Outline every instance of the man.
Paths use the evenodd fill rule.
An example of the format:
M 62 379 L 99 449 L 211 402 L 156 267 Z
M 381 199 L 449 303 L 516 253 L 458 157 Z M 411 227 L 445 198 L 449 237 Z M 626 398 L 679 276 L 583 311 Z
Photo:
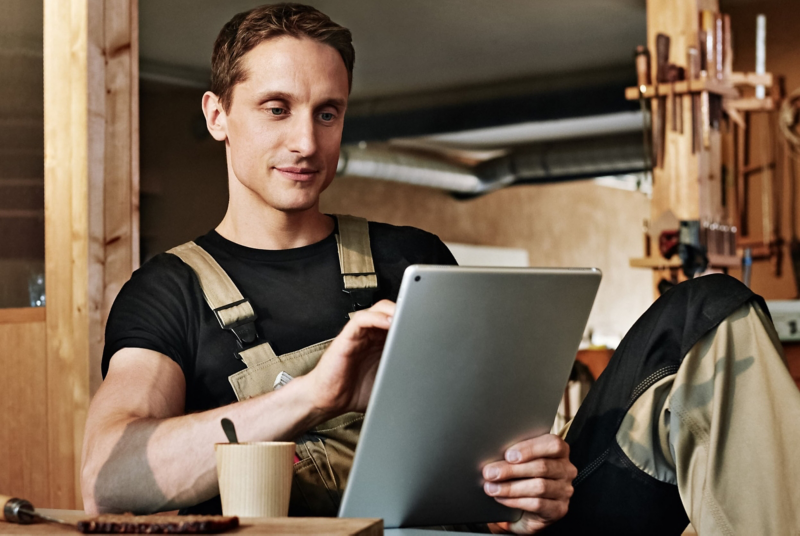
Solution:
M 360 423 L 359 414 L 365 410 L 404 267 L 414 263 L 455 264 L 451 254 L 435 236 L 413 229 L 333 218 L 319 212 L 319 196 L 334 177 L 355 58 L 348 31 L 310 7 L 295 5 L 264 6 L 236 16 L 224 27 L 215 44 L 212 62 L 212 90 L 204 94 L 202 106 L 211 135 L 226 145 L 230 197 L 227 213 L 215 231 L 144 264 L 120 293 L 109 318 L 103 362 L 105 380 L 93 399 L 87 421 L 82 476 L 84 503 L 87 511 L 153 511 L 183 508 L 190 512 L 212 513 L 219 510 L 213 444 L 226 441 L 219 423 L 224 416 L 234 421 L 241 441 L 299 439 L 292 513 L 335 514 L 336 501 L 345 483 Z M 486 467 L 486 492 L 501 503 L 523 509 L 526 515 L 515 523 L 492 528 L 532 533 L 565 515 L 576 470 L 569 462 L 567 444 L 556 436 L 542 436 L 507 449 L 506 460 Z M 343 286 L 337 239 L 366 242 L 361 261 L 374 262 L 378 282 L 352 289 Z M 303 361 L 302 373 L 277 391 L 269 388 L 274 376 L 249 376 L 276 355 L 291 365 Z M 215 286 L 231 288 L 251 301 L 221 298 L 223 303 L 214 303 Z M 321 455 L 334 473 L 333 482 L 312 468 Z M 226 325 L 226 315 L 244 307 L 251 308 Z M 324 425 L 342 416 L 354 416 L 341 427 Z M 203 263 L 214 265 L 213 276 L 203 272 Z
M 103 361 L 105 380 L 92 402 L 87 420 L 82 477 L 86 511 L 154 511 L 178 508 L 207 513 L 219 510 L 213 444 L 225 440 L 219 421 L 225 416 L 235 422 L 241 441 L 296 439 L 297 453 L 291 510 L 294 514 L 333 514 L 345 481 L 404 267 L 414 263 L 453 264 L 452 256 L 437 238 L 422 231 L 323 215 L 318 210 L 319 195 L 334 177 L 354 58 L 349 32 L 310 7 L 278 4 L 235 16 L 221 31 L 212 57 L 212 90 L 204 95 L 203 108 L 211 135 L 226 144 L 230 198 L 227 214 L 216 230 L 145 264 L 122 290 L 109 317 Z M 789 376 L 764 302 L 731 277 L 709 276 L 684 283 L 665 293 L 630 330 L 569 428 L 565 441 L 551 435 L 531 439 L 507 449 L 504 460 L 484 467 L 485 491 L 499 502 L 525 511 L 518 523 L 489 525 L 492 532 L 567 534 L 680 534 L 690 519 L 701 534 L 800 534 L 800 457 L 794 452 L 800 441 L 800 394 Z M 284 371 L 295 377 L 278 390 Z

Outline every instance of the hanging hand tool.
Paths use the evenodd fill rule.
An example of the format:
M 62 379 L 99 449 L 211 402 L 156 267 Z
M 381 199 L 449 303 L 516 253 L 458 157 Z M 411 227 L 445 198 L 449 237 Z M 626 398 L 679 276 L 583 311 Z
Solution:
M 698 96 L 693 93 L 689 93 L 691 107 L 692 153 L 694 154 L 700 150 L 699 142 L 701 137 L 699 122 L 699 103 Z M 687 80 L 694 80 L 699 79 L 701 68 L 701 60 L 700 53 L 697 47 L 687 47 L 687 59 L 686 76 Z
M 66 525 L 75 528 L 74 524 L 48 516 L 36 511 L 31 503 L 27 500 L 0 495 L 0 506 L 2 509 L 3 519 L 8 522 L 19 524 L 30 524 L 38 521 L 42 521 Z
M 685 69 L 673 64 L 669 64 L 667 76 L 671 85 L 671 131 L 676 132 L 683 133 L 683 118 L 682 95 L 675 94 L 674 89 L 674 83 L 685 79 Z
M 650 101 L 644 98 L 644 93 L 649 85 L 652 83 L 650 66 L 651 64 L 650 52 L 646 47 L 641 45 L 636 47 L 635 52 L 635 61 L 637 73 L 637 85 L 639 89 L 640 99 L 639 99 L 643 120 L 644 161 L 646 170 L 651 171 L 654 156 L 652 138 L 652 113 Z
M 656 166 L 663 169 L 666 137 L 666 98 L 659 96 L 656 105 L 657 106 L 653 136 L 656 154 Z M 657 71 L 656 80 L 659 84 L 668 82 L 668 63 L 669 57 L 670 37 L 665 34 L 659 33 L 656 37 L 656 49 Z

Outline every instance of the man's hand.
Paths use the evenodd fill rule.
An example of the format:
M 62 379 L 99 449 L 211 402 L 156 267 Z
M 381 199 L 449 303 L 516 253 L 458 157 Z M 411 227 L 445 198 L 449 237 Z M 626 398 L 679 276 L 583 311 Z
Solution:
M 370 308 L 357 312 L 331 344 L 320 360 L 317 366 L 307 375 L 317 407 L 325 414 L 336 415 L 352 411 L 365 411 L 371 392 L 380 357 L 384 346 L 388 329 L 395 311 L 395 304 L 387 300 L 382 300 Z
M 494 462 L 486 465 L 483 470 L 485 492 L 503 505 L 523 510 L 523 515 L 518 521 L 511 523 L 500 523 L 489 525 L 493 532 L 508 532 L 520 534 L 532 534 L 562 518 L 567 513 L 569 500 L 573 493 L 572 480 L 577 476 L 577 469 L 569 462 L 569 446 L 558 436 L 548 434 L 516 444 L 505 452 L 505 461 Z

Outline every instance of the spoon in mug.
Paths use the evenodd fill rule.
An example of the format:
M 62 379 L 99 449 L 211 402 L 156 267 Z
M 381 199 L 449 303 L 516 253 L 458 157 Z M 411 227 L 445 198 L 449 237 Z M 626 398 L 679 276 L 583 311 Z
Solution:
M 229 442 L 234 444 L 238 442 L 236 433 L 234 425 L 232 421 L 227 418 L 221 418 L 221 425 Z

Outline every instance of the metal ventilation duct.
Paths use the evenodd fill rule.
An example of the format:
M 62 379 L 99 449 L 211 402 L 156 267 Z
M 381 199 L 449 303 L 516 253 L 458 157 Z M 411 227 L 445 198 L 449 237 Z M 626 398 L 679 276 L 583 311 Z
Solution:
M 545 183 L 639 172 L 645 170 L 644 151 L 641 133 L 619 135 L 557 141 L 527 146 L 501 157 L 485 161 L 474 167 L 462 166 L 443 159 L 405 152 L 385 146 L 371 147 L 365 144 L 342 147 L 337 174 L 395 181 L 442 189 L 463 194 L 482 194 L 516 183 Z

